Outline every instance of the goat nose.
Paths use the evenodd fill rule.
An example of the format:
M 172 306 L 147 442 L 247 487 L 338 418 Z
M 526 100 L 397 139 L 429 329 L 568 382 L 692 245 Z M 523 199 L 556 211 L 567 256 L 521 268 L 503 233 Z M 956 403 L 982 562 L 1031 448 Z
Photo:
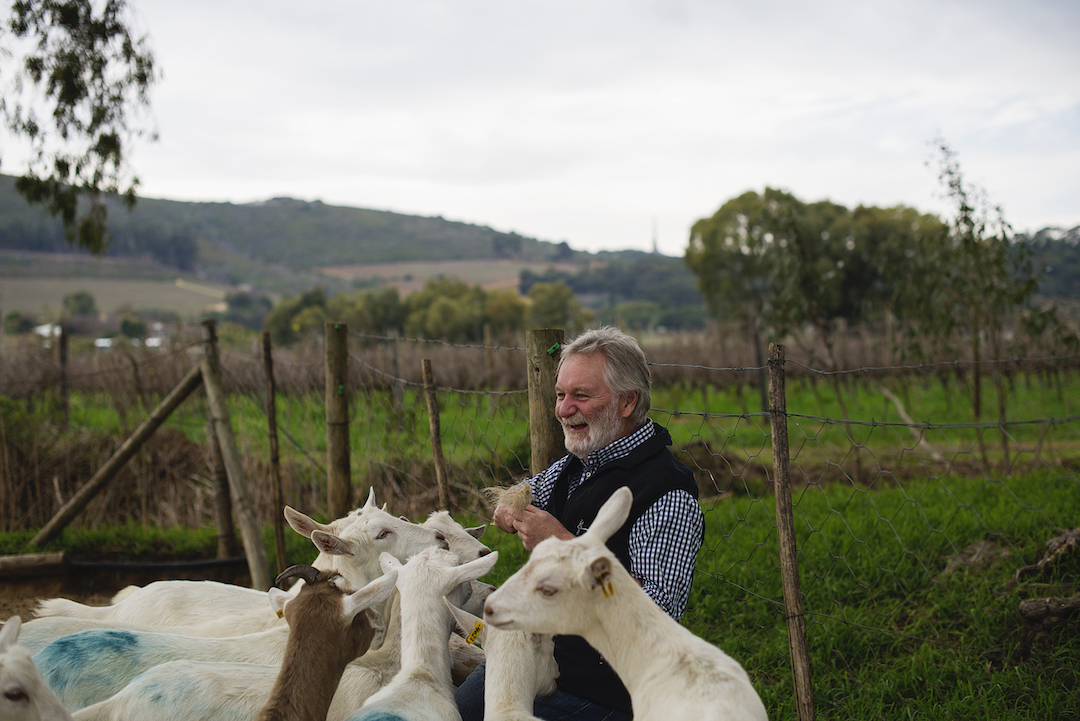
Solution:
M 485 547 L 479 552 L 479 557 L 483 557 L 490 554 L 492 549 Z
M 439 547 L 444 550 L 450 550 L 449 543 L 445 536 L 441 533 L 436 533 L 436 539 L 439 543 Z

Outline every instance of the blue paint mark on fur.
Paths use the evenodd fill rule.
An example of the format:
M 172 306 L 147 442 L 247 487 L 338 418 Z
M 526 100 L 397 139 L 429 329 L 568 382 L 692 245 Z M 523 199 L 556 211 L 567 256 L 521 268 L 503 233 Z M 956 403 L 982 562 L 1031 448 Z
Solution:
M 93 629 L 61 637 L 47 645 L 34 656 L 34 660 L 41 671 L 45 681 L 66 707 L 81 708 L 89 698 L 95 700 L 100 693 L 89 689 L 107 685 L 109 677 L 119 666 L 127 666 L 137 652 L 139 644 L 138 634 L 129 631 L 109 629 Z
M 378 709 L 374 709 L 366 711 L 361 709 L 349 716 L 347 721 L 406 721 L 403 717 L 397 714 L 383 710 Z

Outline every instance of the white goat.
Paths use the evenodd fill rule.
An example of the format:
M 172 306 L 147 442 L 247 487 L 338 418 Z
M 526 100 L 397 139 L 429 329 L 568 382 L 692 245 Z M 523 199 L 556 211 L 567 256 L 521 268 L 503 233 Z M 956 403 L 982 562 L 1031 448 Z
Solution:
M 181 718 L 187 721 L 250 721 L 268 702 L 281 670 L 281 664 L 234 663 L 180 660 L 167 662 L 151 668 L 138 676 L 112 697 L 74 712 L 75 721 L 168 721 Z M 393 678 L 400 667 L 400 614 L 396 612 L 399 594 L 393 594 L 395 612 L 391 614 L 383 647 L 372 649 L 346 666 L 326 716 L 327 721 L 343 721 L 371 695 Z M 273 593 L 271 602 L 280 607 L 281 597 Z
M 636 721 L 767 719 L 766 709 L 742 666 L 728 655 L 680 625 L 652 601 L 604 544 L 626 521 L 633 499 L 628 487 L 618 489 L 601 508 L 588 531 L 572 540 L 547 539 L 536 546 L 528 562 L 485 601 L 485 621 L 496 628 L 581 636 L 604 656 L 629 690 Z
M 281 664 L 290 635 L 289 626 L 285 626 L 243 636 L 202 638 L 169 633 L 95 628 L 60 637 L 37 652 L 34 659 L 46 681 L 66 708 L 73 711 L 106 699 L 123 689 L 135 677 L 153 667 L 173 660 L 186 660 L 272 664 Z
M 251 721 L 256 712 L 267 702 L 280 670 L 279 665 L 185 661 L 173 661 L 155 666 L 135 678 L 121 691 L 110 698 L 74 712 L 75 721 L 162 721 L 181 717 L 187 721 Z M 344 721 L 370 697 L 398 676 L 402 658 L 402 594 L 395 594 L 383 645 L 368 652 L 346 666 L 326 716 L 327 721 Z M 453 600 L 461 601 L 466 583 L 447 595 Z M 493 566 L 497 559 L 494 553 L 473 563 Z
M 208 636 L 224 631 L 223 635 L 237 635 L 255 632 L 283 624 L 267 607 L 265 592 L 211 581 L 158 581 L 126 594 L 117 604 L 99 607 L 87 606 L 67 599 L 55 598 L 39 602 L 36 612 L 39 617 L 61 615 L 108 621 L 121 621 L 164 631 L 171 630 L 193 635 Z M 349 587 L 361 588 L 380 574 L 378 554 L 386 550 L 401 559 L 429 546 L 449 547 L 449 543 L 441 531 L 404 521 L 377 507 L 372 492 L 365 506 L 351 514 L 352 518 L 347 524 L 318 524 L 310 519 L 310 537 L 321 553 L 311 565 L 323 570 L 340 572 Z M 244 630 L 236 631 L 215 621 L 224 616 L 237 616 L 234 624 Z M 294 517 L 304 515 L 293 511 Z
M 443 534 L 449 545 L 449 549 L 459 557 L 463 564 L 491 553 L 491 549 L 479 540 L 485 531 L 487 526 L 464 527 L 451 517 L 448 511 L 438 510 L 430 513 L 421 525 L 435 530 Z
M 428 549 L 413 557 L 404 565 L 388 554 L 382 554 L 381 559 L 385 569 L 398 569 L 397 587 L 401 595 L 401 668 L 390 683 L 368 698 L 360 709 L 349 717 L 349 721 L 373 721 L 377 719 L 396 718 L 406 721 L 461 721 L 453 696 L 450 659 L 447 642 L 455 624 L 443 600 L 443 595 L 456 605 L 460 604 L 463 585 L 488 573 L 498 560 L 497 551 L 461 566 L 453 553 Z
M 484 721 L 538 721 L 532 713 L 534 698 L 549 695 L 555 691 L 558 667 L 554 657 L 554 643 L 552 635 L 499 629 L 483 623 L 478 617 L 448 603 L 448 607 L 460 628 L 467 634 L 466 638 L 482 645 L 487 659 L 484 690 Z
M 7 721 L 71 721 L 72 718 L 46 684 L 29 651 L 17 643 L 22 621 L 19 616 L 12 616 L 0 629 L 0 719 Z
M 283 601 L 283 614 L 290 626 L 288 646 L 269 699 L 256 716 L 254 721 L 324 721 L 346 665 L 367 651 L 374 636 L 371 615 L 365 610 L 386 600 L 395 587 L 397 572 L 392 570 L 368 584 L 364 589 L 348 595 L 338 587 L 339 575 L 328 576 L 311 567 L 293 567 L 307 582 L 298 594 Z

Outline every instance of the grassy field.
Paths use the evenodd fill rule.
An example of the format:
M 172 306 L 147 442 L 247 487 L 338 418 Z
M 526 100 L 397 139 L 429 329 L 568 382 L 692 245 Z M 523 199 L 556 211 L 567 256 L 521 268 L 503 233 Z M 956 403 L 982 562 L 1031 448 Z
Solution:
M 1037 562 L 1059 529 L 1080 527 L 1080 382 L 1075 373 L 1021 373 L 984 383 L 983 417 L 973 418 L 969 386 L 950 376 L 852 377 L 839 391 L 822 379 L 792 378 L 787 386 L 796 534 L 816 706 L 820 718 L 937 718 L 1080 719 L 1080 634 L 1075 620 L 1041 633 L 1026 625 L 1017 608 L 1023 598 L 1071 595 L 1080 588 L 1080 561 L 1066 560 L 1046 574 L 1015 584 L 1016 569 Z M 747 668 L 773 719 L 795 717 L 771 478 L 773 455 L 768 420 L 757 409 L 754 389 L 662 385 L 655 390 L 653 418 L 671 429 L 678 450 L 698 470 L 707 530 L 684 625 L 730 653 Z M 380 501 L 418 521 L 433 507 L 434 478 L 424 398 L 416 386 L 406 386 L 399 402 L 390 391 L 359 389 L 349 401 L 353 483 L 358 493 L 375 487 Z M 439 391 L 443 451 L 447 457 L 461 520 L 469 526 L 485 520 L 474 489 L 522 477 L 528 463 L 527 401 L 524 394 L 443 390 Z M 325 415 L 320 388 L 278 397 L 276 405 L 287 503 L 316 515 L 325 502 Z M 261 394 L 234 395 L 229 407 L 263 518 L 270 518 L 265 487 L 268 442 Z M 104 393 L 72 395 L 71 424 L 80 433 L 121 434 L 145 414 Z M 102 545 L 121 547 L 133 527 L 101 523 L 95 530 L 67 530 L 57 545 L 89 554 Z M 206 408 L 196 399 L 171 418 L 165 427 L 194 446 L 205 445 Z M 489 530 L 483 539 L 502 553 L 491 583 L 501 582 L 526 559 L 516 539 Z M 149 453 L 139 462 L 144 478 L 133 487 L 145 513 L 164 477 Z M 51 500 L 56 482 L 44 456 L 51 451 L 73 463 L 62 442 L 43 446 L 33 461 Z M 309 562 L 315 555 L 303 539 L 290 538 L 290 562 Z M 0 536 L 5 552 L 18 552 L 30 532 Z M 139 549 L 153 548 L 152 533 L 142 524 L 135 533 Z M 194 551 L 174 538 L 168 547 Z M 189 496 L 169 503 L 195 506 Z M 271 553 L 269 527 L 263 534 Z
M 227 289 L 208 283 L 172 280 L 131 280 L 104 278 L 44 278 L 0 277 L 0 309 L 5 315 L 15 310 L 27 316 L 49 320 L 58 319 L 64 296 L 77 291 L 86 291 L 94 297 L 97 308 L 101 313 L 114 314 L 126 309 L 145 312 L 162 312 L 177 315 L 182 318 L 196 318 L 224 299 Z
M 1016 513 L 1016 508 L 1053 509 L 1063 518 L 1080 518 L 1080 490 L 1076 482 L 1032 475 L 986 485 L 955 478 L 944 484 L 928 482 L 858 494 L 839 505 L 844 489 L 822 489 L 798 496 L 797 534 L 815 705 L 819 718 L 848 719 L 949 718 L 1026 719 L 1080 719 L 1080 632 L 1075 621 L 1044 634 L 1028 634 L 1016 610 L 1021 599 L 1046 593 L 1045 586 L 1075 589 L 1080 579 L 1080 561 L 1074 558 L 1032 582 L 1010 585 L 1016 568 L 1039 558 L 1056 525 L 1041 512 Z M 770 527 L 770 503 L 747 497 L 703 505 L 708 523 L 684 626 L 721 647 L 745 666 L 773 719 L 796 718 L 779 574 L 775 572 L 776 538 Z M 126 548 L 131 557 L 146 558 L 169 548 L 176 558 L 214 553 L 214 529 L 153 529 L 131 525 L 88 531 L 65 531 L 58 545 L 77 557 L 92 557 L 103 548 Z M 528 558 L 517 539 L 489 528 L 482 540 L 500 553 L 500 564 L 485 580 L 498 586 Z M 952 564 L 957 546 L 989 537 L 999 549 L 987 562 Z M 315 555 L 307 541 L 289 532 L 287 563 L 309 563 Z M 18 552 L 29 534 L 0 534 L 0 553 Z M 268 526 L 263 532 L 268 558 L 273 558 L 273 537 Z M 473 514 L 456 515 L 465 526 L 485 522 Z M 988 535 L 986 526 L 1010 530 Z

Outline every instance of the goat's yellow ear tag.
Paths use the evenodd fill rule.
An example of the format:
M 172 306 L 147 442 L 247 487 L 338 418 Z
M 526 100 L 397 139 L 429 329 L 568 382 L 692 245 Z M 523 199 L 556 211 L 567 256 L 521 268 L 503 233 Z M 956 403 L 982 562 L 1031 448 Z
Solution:
M 279 618 L 283 618 L 283 608 L 279 608 L 276 612 L 277 617 Z
M 614 594 L 613 582 L 605 575 L 596 573 L 594 577 L 602 589 L 605 598 L 611 598 Z
M 483 622 L 478 620 L 472 631 L 468 635 L 465 639 L 467 643 L 471 644 L 475 643 L 476 640 L 483 628 Z

